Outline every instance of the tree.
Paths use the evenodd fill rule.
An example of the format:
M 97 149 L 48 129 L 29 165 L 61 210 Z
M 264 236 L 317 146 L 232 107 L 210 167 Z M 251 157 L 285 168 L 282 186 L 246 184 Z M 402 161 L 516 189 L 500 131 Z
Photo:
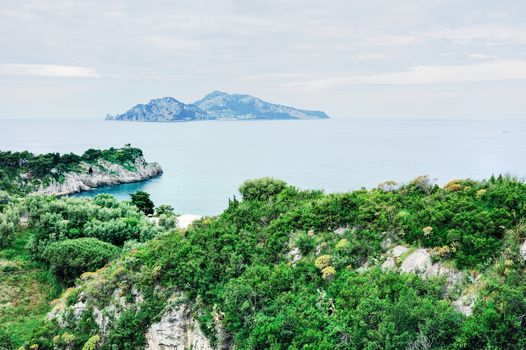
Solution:
M 175 214 L 174 209 L 172 206 L 168 205 L 160 205 L 156 210 L 157 215 L 163 215 L 163 214 L 167 216 L 174 216 Z
M 142 191 L 138 191 L 130 195 L 131 197 L 131 201 L 136 207 L 147 215 L 153 214 L 154 212 L 154 203 L 151 201 L 150 196 L 147 192 Z
M 93 271 L 103 266 L 118 255 L 119 249 L 111 244 L 99 240 L 94 238 L 81 238 L 65 240 L 53 243 L 47 248 L 44 254 L 44 258 L 49 262 L 51 269 L 55 275 L 64 281 L 68 282 L 77 277 L 84 272 L 89 271 Z

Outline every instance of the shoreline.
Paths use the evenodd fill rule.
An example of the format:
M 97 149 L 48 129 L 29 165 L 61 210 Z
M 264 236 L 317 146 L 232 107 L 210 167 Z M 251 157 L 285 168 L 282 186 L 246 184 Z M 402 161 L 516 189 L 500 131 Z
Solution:
M 193 222 L 202 218 L 203 217 L 202 215 L 192 214 L 182 214 L 177 217 L 177 226 L 178 228 L 187 229 Z

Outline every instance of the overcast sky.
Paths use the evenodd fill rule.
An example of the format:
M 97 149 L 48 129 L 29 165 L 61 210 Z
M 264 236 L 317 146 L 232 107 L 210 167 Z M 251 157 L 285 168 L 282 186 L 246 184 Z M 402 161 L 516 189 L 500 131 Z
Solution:
M 108 0 L 74 1 L 0 0 L 0 118 L 42 117 L 99 118 L 124 111 L 134 105 L 157 97 L 172 96 L 184 102 L 193 102 L 212 90 L 251 94 L 272 102 L 325 111 L 334 118 L 404 117 L 411 118 L 526 118 L 526 1 L 520 0 L 450 0 L 340 0 L 220 0 L 162 1 Z

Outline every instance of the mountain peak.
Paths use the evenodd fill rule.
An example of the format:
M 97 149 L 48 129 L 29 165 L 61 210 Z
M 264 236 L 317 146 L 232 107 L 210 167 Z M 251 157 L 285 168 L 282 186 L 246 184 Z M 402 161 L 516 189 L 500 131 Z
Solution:
M 219 90 L 215 90 L 205 96 L 205 98 L 208 97 L 223 96 L 227 96 L 231 95 L 227 93 Z

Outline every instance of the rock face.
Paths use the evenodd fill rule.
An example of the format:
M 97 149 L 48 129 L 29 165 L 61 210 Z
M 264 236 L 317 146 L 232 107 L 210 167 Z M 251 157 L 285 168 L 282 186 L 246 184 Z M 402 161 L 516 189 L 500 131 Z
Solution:
M 146 104 L 139 104 L 124 113 L 113 116 L 108 115 L 105 120 L 128 121 L 167 122 L 211 120 L 264 120 L 269 119 L 273 120 L 284 119 L 326 119 L 330 118 L 323 112 L 298 109 L 292 107 L 269 103 L 250 95 L 230 94 L 218 91 L 214 91 L 192 104 L 185 104 L 171 97 L 166 97 L 152 100 Z
M 520 248 L 520 252 L 524 260 L 526 260 L 526 241 L 524 241 Z
M 436 276 L 444 276 L 446 280 L 445 291 L 447 294 L 456 287 L 464 280 L 465 276 L 462 272 L 446 267 L 443 263 L 439 262 L 433 263 L 431 257 L 429 250 L 424 248 L 418 249 L 411 253 L 400 263 L 402 256 L 409 251 L 408 247 L 402 245 L 398 245 L 389 250 L 385 256 L 385 260 L 381 266 L 382 270 L 391 270 L 398 271 L 405 273 L 414 273 L 419 275 L 420 277 L 425 278 Z
M 456 299 L 452 304 L 455 309 L 466 316 L 471 316 L 473 313 L 473 308 L 476 301 L 476 297 L 474 294 L 471 294 L 460 297 L 457 301 Z
M 432 264 L 430 255 L 426 249 L 418 249 L 408 256 L 402 263 L 400 268 L 401 272 L 411 272 L 421 274 L 425 274 Z
M 174 307 L 163 315 L 160 321 L 151 325 L 146 334 L 147 343 L 146 350 L 184 350 L 188 349 L 197 350 L 212 350 L 210 342 L 203 334 L 197 321 L 192 318 L 190 307 L 184 303 Z
M 140 157 L 135 160 L 133 167 L 129 169 L 121 165 L 108 162 L 104 160 L 100 160 L 95 164 L 81 163 L 82 172 L 70 172 L 65 174 L 64 181 L 60 182 L 55 181 L 48 186 L 42 187 L 32 194 L 49 195 L 65 195 L 93 189 L 97 187 L 142 181 L 162 174 L 162 168 L 157 162 L 147 163 L 143 157 Z
M 402 245 L 398 245 L 394 247 L 388 252 L 388 254 L 387 258 L 381 266 L 382 270 L 391 270 L 396 268 L 396 263 L 397 261 L 401 256 L 403 254 L 410 249 Z

